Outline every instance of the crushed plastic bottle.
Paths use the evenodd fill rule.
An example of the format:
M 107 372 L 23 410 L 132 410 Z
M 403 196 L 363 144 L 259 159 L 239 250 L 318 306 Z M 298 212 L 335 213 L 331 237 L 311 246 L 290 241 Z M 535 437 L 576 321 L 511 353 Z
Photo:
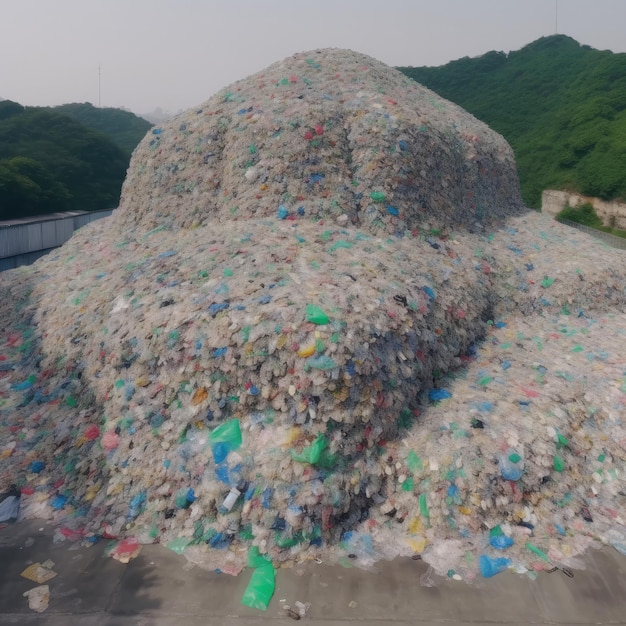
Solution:
M 224 500 L 220 508 L 220 512 L 225 513 L 231 511 L 236 502 L 241 495 L 241 491 L 237 488 L 233 487 L 228 494 Z

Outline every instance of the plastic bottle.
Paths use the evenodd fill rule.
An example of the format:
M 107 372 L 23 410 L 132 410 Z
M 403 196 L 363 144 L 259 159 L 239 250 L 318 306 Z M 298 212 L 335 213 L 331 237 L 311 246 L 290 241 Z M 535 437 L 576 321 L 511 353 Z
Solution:
M 222 504 L 220 508 L 225 512 L 229 512 L 233 507 L 239 497 L 240 497 L 241 493 L 236 487 L 232 487 Z

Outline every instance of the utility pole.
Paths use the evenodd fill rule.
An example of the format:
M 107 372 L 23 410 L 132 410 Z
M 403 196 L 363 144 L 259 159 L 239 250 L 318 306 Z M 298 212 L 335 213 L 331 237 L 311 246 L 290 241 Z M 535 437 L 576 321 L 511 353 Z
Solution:
M 99 63 L 98 70 L 98 108 L 101 108 L 101 66 Z
M 558 34 L 558 0 L 555 0 L 555 34 Z

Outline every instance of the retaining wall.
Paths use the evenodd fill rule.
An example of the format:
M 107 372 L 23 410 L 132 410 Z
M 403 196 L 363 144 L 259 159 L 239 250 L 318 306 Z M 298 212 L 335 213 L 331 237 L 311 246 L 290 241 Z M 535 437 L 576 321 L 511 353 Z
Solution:
M 568 205 L 574 208 L 587 203 L 591 204 L 605 226 L 610 226 L 622 230 L 626 230 L 626 203 L 615 201 L 605 201 L 598 198 L 590 197 L 570 192 L 554 190 L 544 190 L 542 194 L 542 212 L 555 216 Z
M 65 243 L 77 229 L 92 221 L 111 215 L 113 208 L 94 212 L 79 211 L 53 214 L 0 222 L 0 271 L 32 263 L 40 257 Z

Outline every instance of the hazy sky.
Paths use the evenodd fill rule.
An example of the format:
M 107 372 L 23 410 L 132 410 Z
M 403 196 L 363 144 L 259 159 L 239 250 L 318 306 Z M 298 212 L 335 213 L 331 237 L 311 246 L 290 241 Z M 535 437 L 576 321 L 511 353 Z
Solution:
M 146 113 L 158 107 L 173 112 L 198 105 L 221 88 L 291 54 L 326 47 L 346 48 L 367 54 L 389 65 L 438 65 L 466 56 L 477 56 L 491 50 L 506 51 L 518 49 L 540 37 L 555 34 L 558 12 L 558 32 L 598 49 L 626 52 L 626 0 L 129 0 L 0 0 L 0 96 L 27 105 L 55 105 L 70 102 L 88 102 Z

